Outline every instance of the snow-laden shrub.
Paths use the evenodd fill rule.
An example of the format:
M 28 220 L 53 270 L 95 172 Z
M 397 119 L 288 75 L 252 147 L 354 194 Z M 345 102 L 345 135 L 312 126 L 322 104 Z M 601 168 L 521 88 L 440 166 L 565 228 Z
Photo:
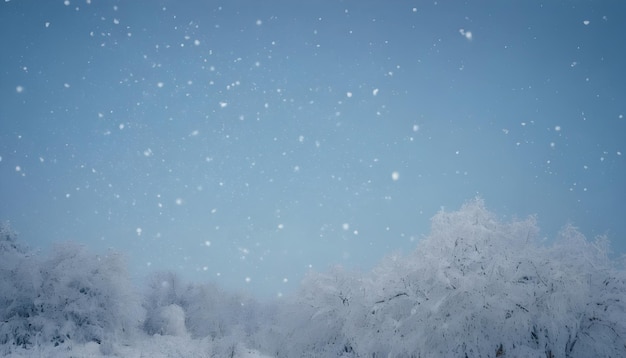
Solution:
M 231 335 L 235 327 L 243 334 L 250 335 L 259 327 L 256 318 L 256 306 L 254 301 L 234 293 L 224 292 L 215 285 L 207 283 L 203 284 L 184 283 L 178 275 L 172 272 L 156 272 L 149 277 L 147 290 L 145 294 L 144 306 L 147 312 L 147 319 L 144 325 L 145 332 L 149 334 L 163 334 L 159 325 L 161 312 L 166 307 L 173 305 L 179 306 L 184 314 L 184 323 L 187 331 L 193 338 L 202 338 L 209 337 L 213 339 L 219 339 Z
M 179 336 L 183 336 L 187 335 L 187 332 L 185 324 L 185 312 L 179 305 L 171 304 L 166 306 L 157 308 L 150 313 L 146 320 L 144 327 L 147 333 L 152 334 Z

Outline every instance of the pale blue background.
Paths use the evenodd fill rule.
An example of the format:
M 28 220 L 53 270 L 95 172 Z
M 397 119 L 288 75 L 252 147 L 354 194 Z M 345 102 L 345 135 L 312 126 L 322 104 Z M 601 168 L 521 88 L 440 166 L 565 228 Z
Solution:
M 126 253 L 133 276 L 140 279 L 153 270 L 174 269 L 190 281 L 214 280 L 227 288 L 242 288 L 260 296 L 290 292 L 308 269 L 324 270 L 332 263 L 367 270 L 387 253 L 410 250 L 429 229 L 429 218 L 442 208 L 453 210 L 479 194 L 491 210 L 504 219 L 537 214 L 542 236 L 552 240 L 562 225 L 571 222 L 589 237 L 608 233 L 617 257 L 626 251 L 626 162 L 626 3 L 619 1 L 466 1 L 98 1 L 3 1 L 0 5 L 0 220 L 8 220 L 26 244 L 46 251 L 54 241 L 76 240 L 99 252 L 110 247 Z

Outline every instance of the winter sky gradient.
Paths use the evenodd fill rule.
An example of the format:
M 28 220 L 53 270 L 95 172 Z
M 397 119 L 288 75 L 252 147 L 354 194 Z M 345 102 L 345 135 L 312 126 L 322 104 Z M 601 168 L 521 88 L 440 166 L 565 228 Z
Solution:
M 0 7 L 0 219 L 9 221 L 24 244 L 46 251 L 55 242 L 74 240 L 96 250 L 113 248 L 126 253 L 133 276 L 140 279 L 151 271 L 172 269 L 195 281 L 211 281 L 266 297 L 289 292 L 310 268 L 322 270 L 332 263 L 366 270 L 388 253 L 411 250 L 429 228 L 429 219 L 441 209 L 454 210 L 474 196 L 483 197 L 489 209 L 506 218 L 537 214 L 542 236 L 550 240 L 570 221 L 589 237 L 608 234 L 616 256 L 626 253 L 626 47 L 626 4 L 621 1 L 467 1 L 67 1 L 4 0 Z

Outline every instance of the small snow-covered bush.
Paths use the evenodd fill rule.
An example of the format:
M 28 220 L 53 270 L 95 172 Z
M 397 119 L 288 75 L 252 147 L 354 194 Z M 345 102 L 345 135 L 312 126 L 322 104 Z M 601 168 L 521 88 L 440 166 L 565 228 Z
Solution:
M 144 324 L 144 331 L 149 334 L 167 334 L 162 332 L 162 312 L 164 308 L 173 305 L 180 307 L 184 316 L 184 325 L 188 333 L 195 338 L 201 338 L 210 337 L 214 339 L 222 338 L 231 335 L 235 327 L 246 334 L 252 334 L 257 328 L 254 301 L 234 293 L 225 292 L 213 284 L 196 284 L 183 282 L 178 275 L 172 272 L 157 272 L 149 277 L 147 291 L 145 295 L 144 306 L 147 312 L 147 318 Z
M 147 333 L 152 334 L 179 336 L 185 336 L 187 332 L 185 325 L 185 312 L 179 305 L 171 304 L 164 307 L 160 307 L 152 311 L 150 315 L 146 319 L 144 327 Z

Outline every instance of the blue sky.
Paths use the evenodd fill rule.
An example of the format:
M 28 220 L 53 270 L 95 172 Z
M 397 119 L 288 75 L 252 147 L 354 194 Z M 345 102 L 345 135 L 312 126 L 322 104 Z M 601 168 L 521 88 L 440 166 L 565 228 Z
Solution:
M 505 219 L 537 214 L 542 236 L 552 240 L 562 225 L 571 222 L 589 237 L 607 233 L 618 256 L 626 252 L 625 202 L 626 46 L 620 36 L 626 32 L 626 6 L 618 1 L 535 2 L 307 1 L 190 1 L 10 1 L 0 3 L 0 220 L 8 220 L 26 244 L 45 250 L 53 243 L 72 239 L 99 251 L 110 247 L 126 253 L 135 278 L 155 270 L 174 269 L 190 280 L 214 280 L 227 287 L 268 295 L 291 291 L 308 269 L 323 270 L 333 263 L 366 270 L 388 253 L 411 250 L 429 230 L 429 219 L 442 208 L 453 210 L 479 194 L 493 212 Z

